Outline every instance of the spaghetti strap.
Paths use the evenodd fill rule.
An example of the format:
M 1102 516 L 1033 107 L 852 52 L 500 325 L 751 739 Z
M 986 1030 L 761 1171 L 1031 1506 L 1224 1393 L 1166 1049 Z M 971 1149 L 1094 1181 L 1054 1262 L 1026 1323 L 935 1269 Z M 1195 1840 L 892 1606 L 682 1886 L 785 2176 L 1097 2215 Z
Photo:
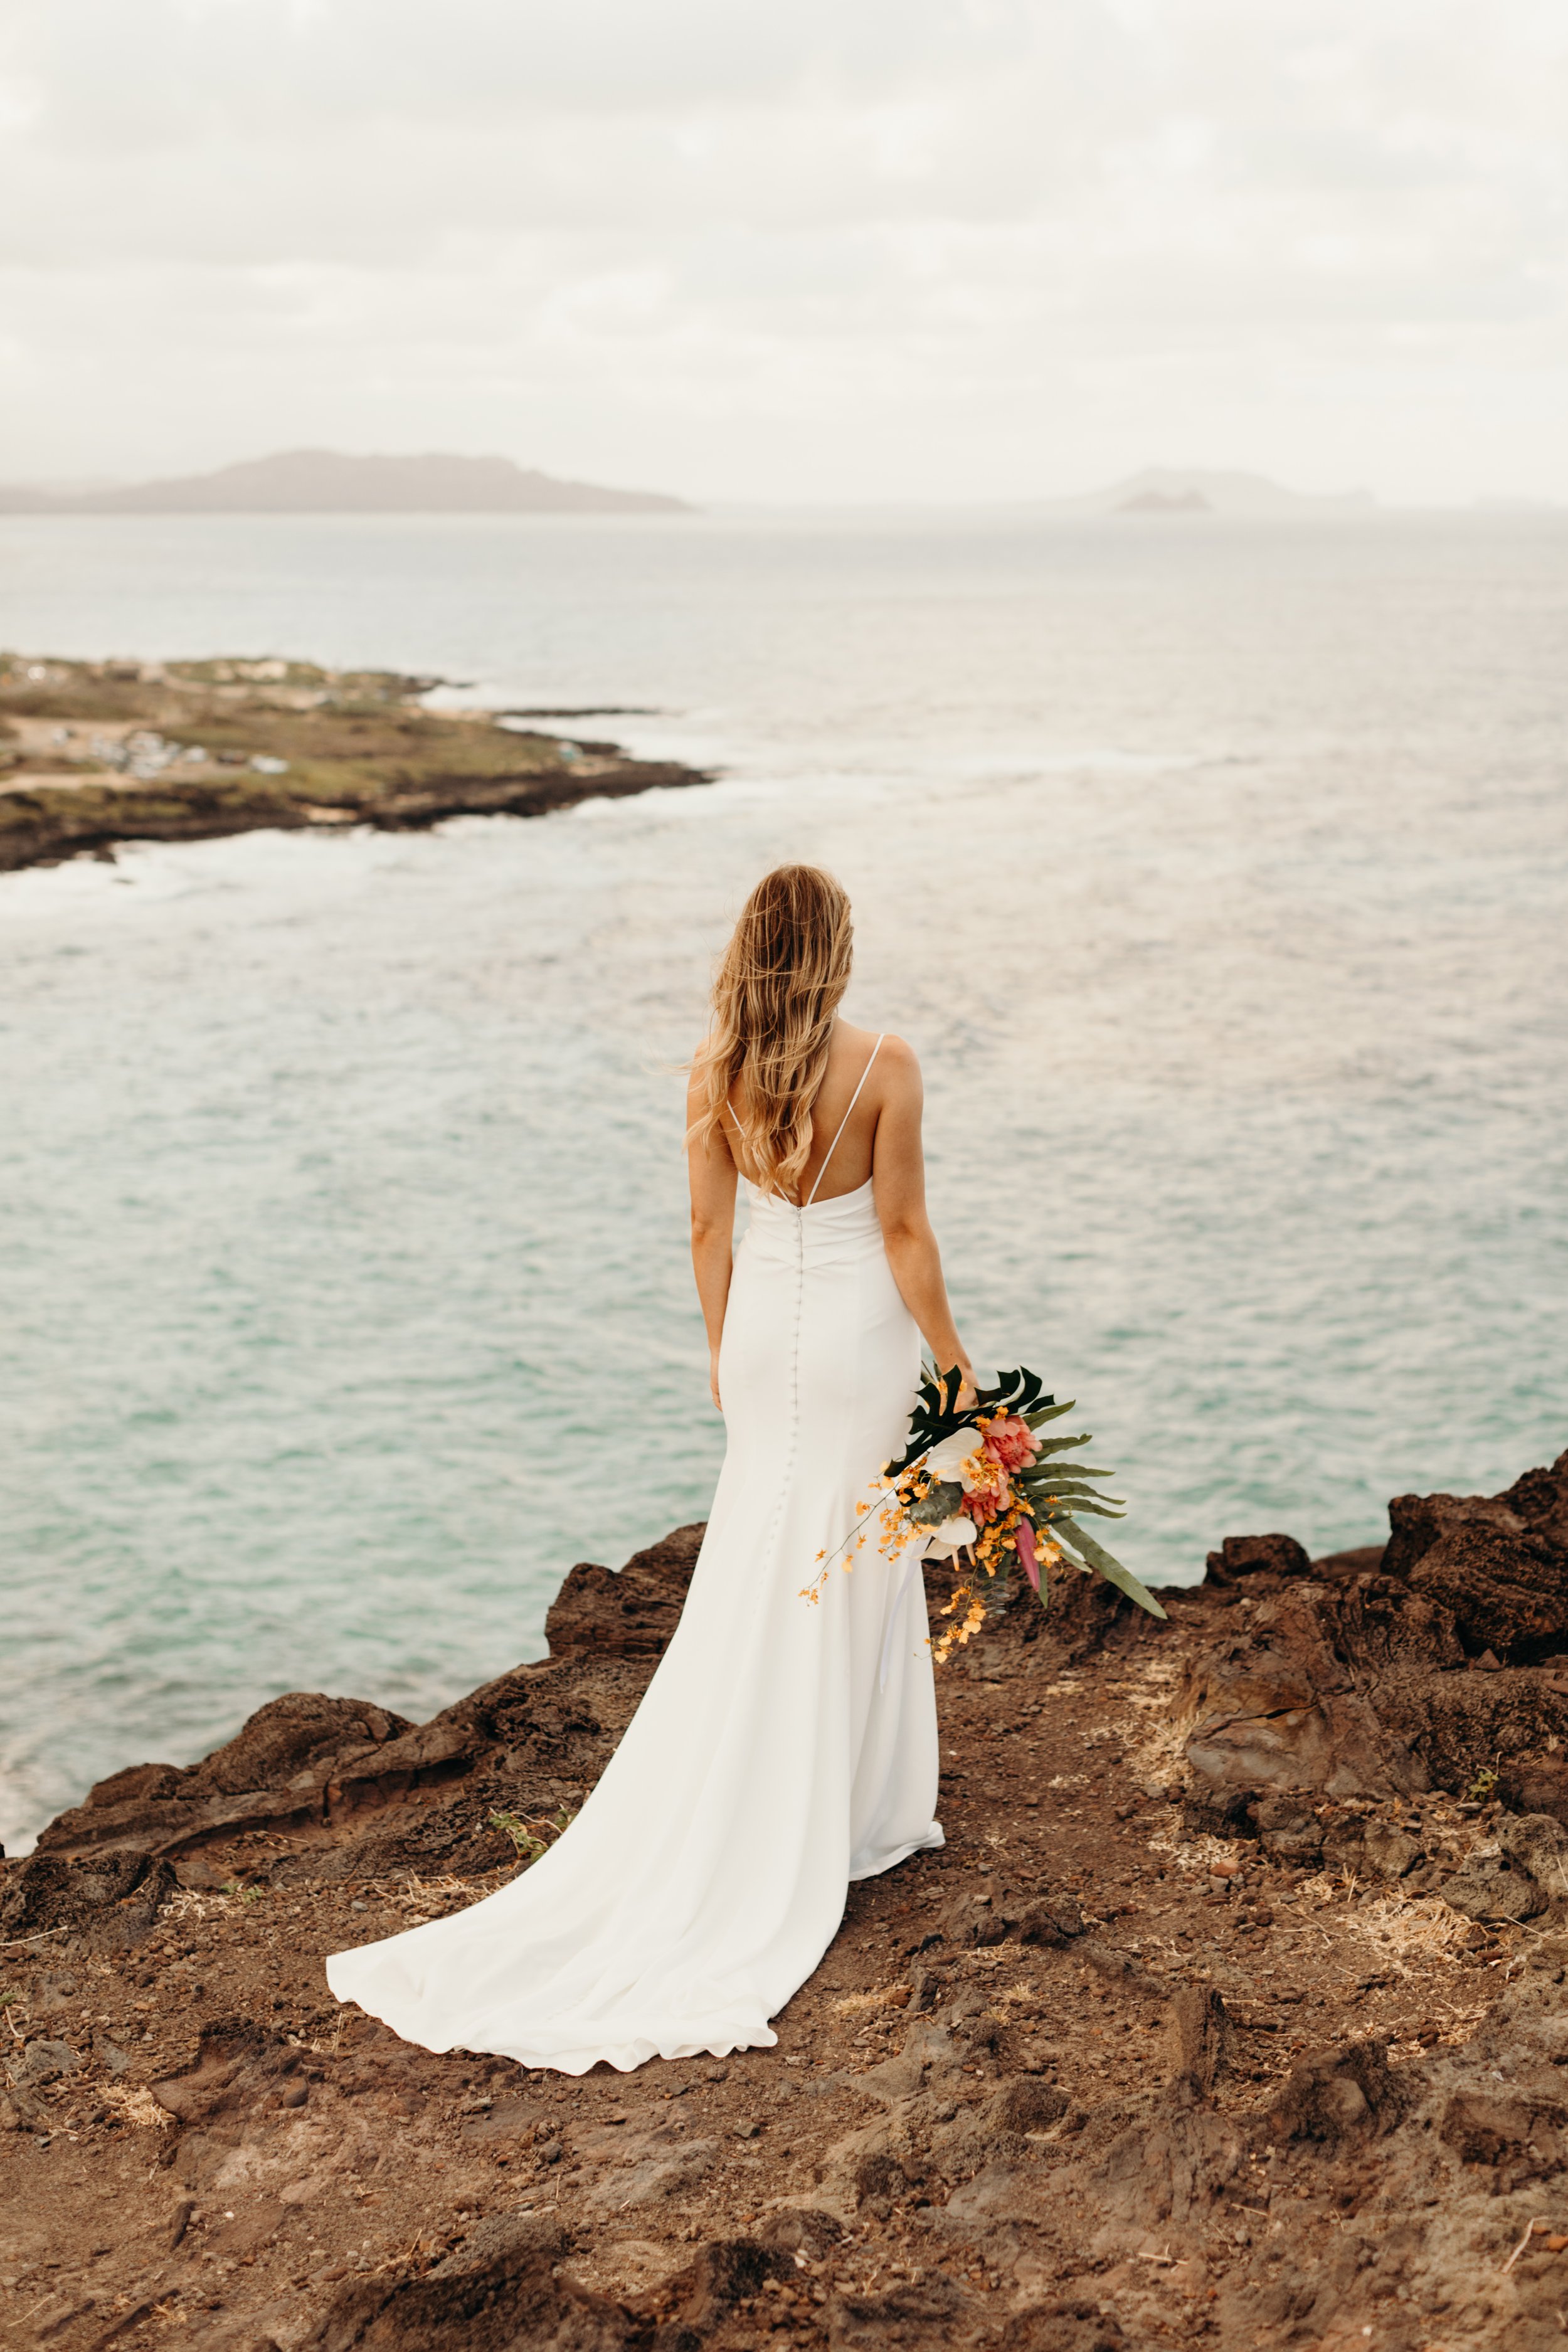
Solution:
M 809 1207 L 815 1199 L 819 1185 L 859 1097 L 886 1033 L 881 1033 L 878 1037 L 847 1109 L 830 1145 L 804 1206 Z

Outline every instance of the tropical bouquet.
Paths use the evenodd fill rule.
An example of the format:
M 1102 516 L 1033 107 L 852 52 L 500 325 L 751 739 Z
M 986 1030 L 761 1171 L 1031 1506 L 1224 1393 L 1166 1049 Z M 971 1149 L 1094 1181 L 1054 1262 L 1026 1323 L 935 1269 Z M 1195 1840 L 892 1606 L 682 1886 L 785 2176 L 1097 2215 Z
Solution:
M 1151 1592 L 1079 1523 L 1081 1515 L 1115 1519 L 1125 1507 L 1097 1485 L 1112 1474 L 1070 1457 L 1092 1441 L 1089 1435 L 1040 1434 L 1075 1407 L 1044 1392 L 1041 1378 L 1026 1368 L 998 1374 L 994 1385 L 976 1387 L 973 1402 L 960 1408 L 961 1371 L 923 1376 L 903 1455 L 882 1467 L 879 1499 L 857 1505 L 860 1523 L 833 1554 L 819 1554 L 820 1571 L 803 1597 L 818 1599 L 832 1562 L 843 1553 L 846 1568 L 874 1532 L 885 1557 L 899 1557 L 923 1538 L 923 1555 L 954 1564 L 954 1589 L 942 1613 L 950 1622 L 931 1644 L 937 1664 L 973 1637 L 1010 1593 L 1012 1570 L 1018 1564 L 1043 1607 L 1050 1607 L 1052 1571 L 1063 1562 L 1082 1573 L 1100 1575 L 1157 1619 L 1167 1614 Z

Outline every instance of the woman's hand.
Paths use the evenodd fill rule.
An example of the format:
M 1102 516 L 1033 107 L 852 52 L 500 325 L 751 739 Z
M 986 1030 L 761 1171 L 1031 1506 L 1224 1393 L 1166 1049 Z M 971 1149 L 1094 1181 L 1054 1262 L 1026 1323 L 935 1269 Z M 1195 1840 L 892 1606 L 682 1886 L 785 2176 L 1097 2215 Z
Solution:
M 961 1352 L 956 1358 L 953 1365 L 948 1367 L 944 1378 L 950 1376 L 952 1370 L 957 1368 L 962 1376 L 956 1404 L 958 1409 L 965 1410 L 973 1406 L 977 1400 L 977 1390 L 972 1365 L 968 1357 Z
M 722 1409 L 719 1375 L 719 1349 L 710 1349 L 710 1388 L 711 1399 L 715 1408 L 721 1413 Z

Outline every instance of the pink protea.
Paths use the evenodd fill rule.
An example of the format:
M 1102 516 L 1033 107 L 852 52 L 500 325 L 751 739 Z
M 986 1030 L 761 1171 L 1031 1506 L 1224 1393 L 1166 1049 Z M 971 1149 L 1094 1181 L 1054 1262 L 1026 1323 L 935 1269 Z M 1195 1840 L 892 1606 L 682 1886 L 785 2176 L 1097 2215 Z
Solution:
M 1040 1440 L 1021 1417 L 1015 1415 L 1002 1415 L 991 1423 L 985 1432 L 984 1447 L 1007 1472 L 1016 1474 L 1033 1463 L 1039 1450 Z

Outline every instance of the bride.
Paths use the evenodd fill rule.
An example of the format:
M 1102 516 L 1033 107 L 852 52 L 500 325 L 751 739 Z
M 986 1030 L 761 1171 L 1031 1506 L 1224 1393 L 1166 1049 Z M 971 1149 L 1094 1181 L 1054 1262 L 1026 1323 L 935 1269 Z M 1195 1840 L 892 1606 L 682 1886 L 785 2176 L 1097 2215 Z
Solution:
M 916 1554 L 887 1558 L 869 1541 L 808 1601 L 820 1559 L 848 1537 L 883 1462 L 900 1450 L 919 1377 L 921 1333 L 940 1369 L 972 1370 L 955 1331 L 923 1195 L 921 1073 L 906 1044 L 850 1026 L 838 1013 L 851 971 L 851 908 L 837 880 L 795 864 L 767 874 L 750 895 L 716 973 L 710 1033 L 694 1058 L 688 1101 L 692 1253 L 710 1352 L 710 1391 L 726 1422 L 726 1455 L 680 1623 L 617 1750 L 571 1828 L 533 1866 L 468 1910 L 329 1960 L 331 1990 L 430 2050 L 490 2053 L 566 2073 L 773 2044 L 770 2021 L 816 1969 L 838 1929 L 849 1885 L 943 1841 L 937 1821 L 938 1738 L 924 1594 Z M 748 1197 L 750 1227 L 731 1257 L 737 1182 Z

